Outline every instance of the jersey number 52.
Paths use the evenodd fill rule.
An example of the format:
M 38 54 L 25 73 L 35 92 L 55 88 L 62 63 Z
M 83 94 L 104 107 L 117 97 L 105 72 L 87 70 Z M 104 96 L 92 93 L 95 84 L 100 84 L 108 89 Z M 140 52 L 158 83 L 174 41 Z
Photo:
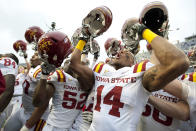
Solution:
M 75 109 L 73 108 L 80 110 L 83 108 L 85 102 L 87 97 L 87 93 L 84 93 L 80 94 L 80 99 L 83 99 L 81 101 L 77 102 L 77 99 L 73 98 L 75 96 L 76 98 L 77 94 L 76 92 L 65 91 L 64 94 L 64 99 L 63 97 L 64 102 L 62 104 L 63 107 L 69 109 Z M 71 96 L 73 97 L 70 97 Z

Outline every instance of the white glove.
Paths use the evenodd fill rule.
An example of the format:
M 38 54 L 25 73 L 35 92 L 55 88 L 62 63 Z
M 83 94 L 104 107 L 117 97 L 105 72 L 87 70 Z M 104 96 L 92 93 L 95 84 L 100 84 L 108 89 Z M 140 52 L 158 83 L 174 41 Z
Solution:
M 87 124 L 91 124 L 93 116 L 93 112 L 88 111 L 84 111 L 83 113 L 82 111 L 82 115 L 83 121 Z
M 19 130 L 22 131 L 29 131 L 29 129 L 25 126 L 27 125 L 23 125 L 23 127 Z

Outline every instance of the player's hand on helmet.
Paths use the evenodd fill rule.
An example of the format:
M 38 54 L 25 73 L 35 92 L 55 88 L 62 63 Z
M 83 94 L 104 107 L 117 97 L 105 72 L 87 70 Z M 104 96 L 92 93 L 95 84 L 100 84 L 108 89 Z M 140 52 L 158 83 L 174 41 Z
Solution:
M 129 29 L 131 30 L 129 30 L 130 32 L 129 36 L 131 39 L 131 40 L 135 41 L 139 41 L 143 39 L 142 34 L 143 32 L 146 28 L 146 26 L 142 24 L 136 23 L 137 24 L 133 24 Z
M 47 62 L 43 62 L 41 65 L 42 70 L 42 74 L 45 75 L 49 75 L 50 73 L 55 71 L 55 65 L 50 64 Z
M 130 26 L 131 27 L 127 29 L 130 29 L 125 32 L 125 33 L 129 35 L 128 38 L 124 38 L 122 39 L 125 45 L 124 44 L 124 48 L 128 49 L 129 51 L 135 55 L 140 51 L 140 47 L 139 43 L 141 39 L 142 40 L 143 39 L 142 34 L 145 29 L 146 29 L 145 25 L 137 23 L 134 24 Z
M 26 125 L 22 125 L 24 126 L 19 130 L 22 131 L 29 131 L 29 128 L 26 127 Z
M 90 44 L 88 43 L 86 43 L 82 51 L 82 54 L 88 55 L 88 54 L 90 51 Z
M 88 30 L 89 27 L 84 26 L 81 28 L 81 32 L 79 36 L 79 40 L 85 40 L 83 41 L 89 42 L 91 37 L 91 36 Z
M 88 124 L 91 124 L 92 122 L 93 116 L 93 112 L 88 111 L 84 111 L 83 113 L 82 111 L 82 117 L 84 122 Z

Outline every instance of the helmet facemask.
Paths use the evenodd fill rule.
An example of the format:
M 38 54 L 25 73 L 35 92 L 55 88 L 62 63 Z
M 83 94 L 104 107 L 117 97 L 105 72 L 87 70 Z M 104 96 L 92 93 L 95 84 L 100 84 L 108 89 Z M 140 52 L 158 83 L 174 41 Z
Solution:
M 152 2 L 145 6 L 145 7 L 141 13 L 139 21 L 140 21 L 140 23 L 144 24 L 144 25 L 155 33 L 163 37 L 168 39 L 168 33 L 169 27 L 168 23 L 169 21 L 167 8 L 166 7 L 163 3 L 159 2 Z

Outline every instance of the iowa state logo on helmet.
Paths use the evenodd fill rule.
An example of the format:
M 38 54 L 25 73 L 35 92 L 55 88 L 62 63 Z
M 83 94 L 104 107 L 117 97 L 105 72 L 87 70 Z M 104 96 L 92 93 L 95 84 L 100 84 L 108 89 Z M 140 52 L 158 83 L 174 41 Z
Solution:
M 26 38 L 27 42 L 32 43 L 33 42 L 37 43 L 39 39 L 44 33 L 44 32 L 40 27 L 36 26 L 32 26 L 28 28 L 25 32 L 25 40 Z
M 13 47 L 16 52 L 20 51 L 18 50 L 25 51 L 26 51 L 27 47 L 27 43 L 22 40 L 17 40 L 17 41 L 13 43 Z
M 49 64 L 52 64 L 56 66 L 57 67 L 61 66 L 61 65 L 63 61 L 73 50 L 72 44 L 71 43 L 69 39 L 66 34 L 63 33 L 58 31 L 53 31 L 55 32 L 49 32 L 45 34 L 39 39 L 38 44 L 38 51 L 41 58 L 47 60 Z

